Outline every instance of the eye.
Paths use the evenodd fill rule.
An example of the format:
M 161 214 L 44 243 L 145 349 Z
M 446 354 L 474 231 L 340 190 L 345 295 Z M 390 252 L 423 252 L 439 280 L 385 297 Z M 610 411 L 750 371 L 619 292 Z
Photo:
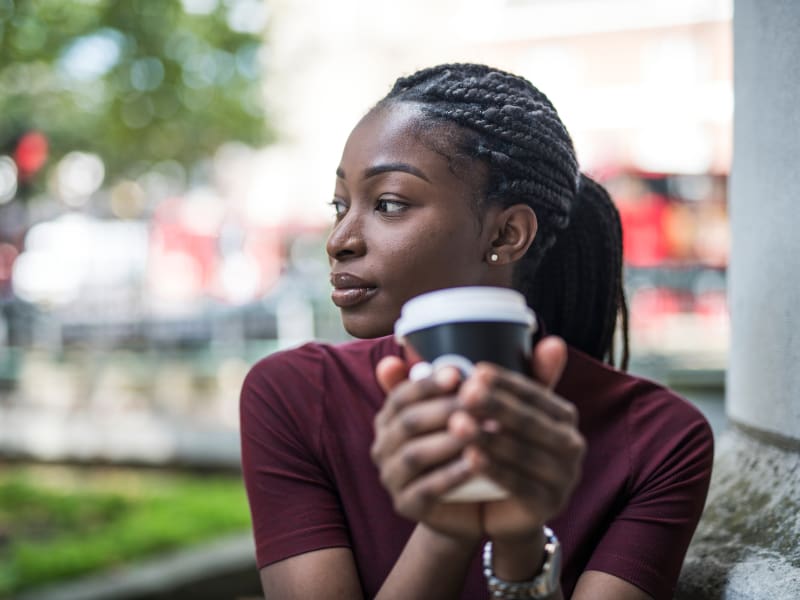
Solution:
M 403 212 L 408 209 L 408 205 L 406 203 L 391 199 L 381 198 L 377 201 L 375 209 L 380 212 L 387 214 L 398 214 Z
M 336 220 L 341 219 L 347 211 L 348 208 L 347 205 L 341 198 L 336 197 L 328 203 L 333 207 Z

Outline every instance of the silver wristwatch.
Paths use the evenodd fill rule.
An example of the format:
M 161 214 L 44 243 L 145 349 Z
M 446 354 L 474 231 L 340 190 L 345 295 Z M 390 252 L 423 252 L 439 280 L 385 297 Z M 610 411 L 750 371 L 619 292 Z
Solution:
M 491 598 L 511 600 L 544 599 L 551 595 L 558 589 L 561 569 L 561 548 L 558 540 L 551 529 L 545 526 L 544 533 L 546 540 L 544 551 L 545 555 L 544 562 L 540 571 L 532 580 L 520 582 L 513 582 L 502 580 L 495 575 L 492 566 L 492 541 L 486 542 L 483 553 L 483 571 L 486 578 L 488 590 Z

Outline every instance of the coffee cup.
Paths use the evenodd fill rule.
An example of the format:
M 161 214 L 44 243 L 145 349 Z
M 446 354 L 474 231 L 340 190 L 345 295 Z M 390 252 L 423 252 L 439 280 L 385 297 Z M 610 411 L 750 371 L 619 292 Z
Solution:
M 465 378 L 469 376 L 475 363 L 485 361 L 525 374 L 530 374 L 530 359 L 533 335 L 536 330 L 535 314 L 527 305 L 523 295 L 513 289 L 484 286 L 474 286 L 443 289 L 416 296 L 403 305 L 400 318 L 395 324 L 395 338 L 404 347 L 408 360 L 413 364 L 409 375 L 411 379 L 420 379 L 445 366 L 456 367 Z M 476 476 L 443 497 L 447 501 L 491 501 L 507 498 L 508 492 L 486 477 Z

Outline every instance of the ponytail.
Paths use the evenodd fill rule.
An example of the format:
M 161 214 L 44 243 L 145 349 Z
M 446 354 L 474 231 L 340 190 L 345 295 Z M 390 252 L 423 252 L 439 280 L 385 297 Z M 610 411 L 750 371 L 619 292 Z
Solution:
M 619 214 L 606 190 L 586 175 L 581 174 L 578 192 L 571 211 L 569 225 L 557 234 L 555 242 L 540 260 L 538 267 L 522 261 L 517 272 L 517 286 L 525 295 L 528 303 L 542 319 L 549 333 L 561 336 L 567 343 L 588 354 L 611 365 L 615 366 L 615 329 L 619 321 L 622 341 L 620 368 L 626 370 L 629 360 L 628 315 L 623 287 L 622 234 Z

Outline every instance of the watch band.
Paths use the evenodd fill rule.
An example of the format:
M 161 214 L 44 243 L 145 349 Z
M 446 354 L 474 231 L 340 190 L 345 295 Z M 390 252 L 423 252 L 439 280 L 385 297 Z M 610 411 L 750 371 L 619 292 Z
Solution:
M 510 600 L 516 600 L 545 599 L 558 589 L 561 569 L 561 549 L 559 541 L 551 529 L 545 525 L 543 529 L 546 540 L 544 550 L 545 556 L 544 561 L 539 573 L 531 580 L 519 582 L 513 582 L 502 580 L 495 575 L 492 565 L 492 542 L 488 541 L 484 546 L 483 555 L 483 571 L 486 578 L 488 590 L 491 598 Z

